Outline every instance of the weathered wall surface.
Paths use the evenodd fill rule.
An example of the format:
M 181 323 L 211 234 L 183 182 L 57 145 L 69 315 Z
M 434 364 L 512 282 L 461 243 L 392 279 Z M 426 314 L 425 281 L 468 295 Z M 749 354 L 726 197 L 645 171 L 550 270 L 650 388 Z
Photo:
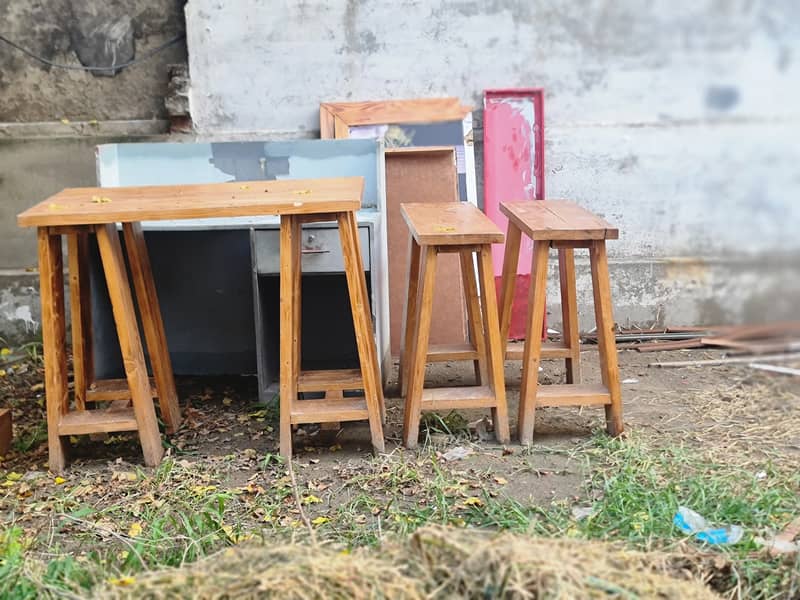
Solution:
M 548 197 L 572 197 L 620 225 L 621 239 L 610 244 L 618 321 L 707 322 L 797 317 L 800 280 L 791 267 L 800 263 L 800 202 L 800 143 L 800 4 L 792 0 L 667 2 L 605 1 L 554 3 L 543 0 L 516 0 L 431 2 L 415 0 L 313 0 L 276 3 L 265 0 L 243 0 L 234 7 L 211 0 L 190 0 L 186 7 L 193 119 L 202 133 L 289 131 L 306 134 L 318 129 L 318 103 L 324 101 L 453 95 L 480 108 L 483 88 L 543 86 L 546 90 L 546 170 Z M 581 323 L 591 324 L 590 296 L 582 297 Z M 476 130 L 476 157 L 481 157 L 481 130 Z M 558 303 L 553 299 L 553 323 L 558 321 Z
M 140 56 L 184 31 L 183 0 L 46 0 L 35 2 L 24 0 L 6 0 L 0 3 L 0 33 L 21 46 L 53 62 L 72 65 L 107 65 L 116 55 L 117 63 Z M 113 77 L 99 77 L 83 71 L 58 69 L 43 65 L 0 42 L 0 122 L 26 122 L 70 120 L 98 120 L 151 119 L 165 115 L 163 98 L 168 84 L 166 65 L 186 61 L 186 45 L 183 41 L 158 54 L 142 65 L 118 73 Z M 119 44 L 106 45 L 108 37 L 119 40 Z

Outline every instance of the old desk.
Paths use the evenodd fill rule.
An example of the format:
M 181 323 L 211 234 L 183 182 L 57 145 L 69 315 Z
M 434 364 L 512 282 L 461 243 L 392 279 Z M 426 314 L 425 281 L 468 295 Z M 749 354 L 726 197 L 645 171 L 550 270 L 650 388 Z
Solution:
M 66 189 L 17 216 L 19 226 L 38 228 L 39 258 L 50 469 L 58 473 L 66 462 L 64 436 L 87 433 L 138 430 L 146 465 L 157 465 L 163 454 L 152 398 L 157 394 L 168 432 L 178 427 L 180 417 L 169 354 L 140 222 L 172 219 L 280 215 L 281 344 L 280 371 L 281 407 L 281 452 L 291 456 L 290 424 L 316 418 L 314 408 L 322 408 L 320 421 L 331 420 L 341 407 L 347 413 L 338 419 L 369 418 L 374 448 L 384 449 L 380 417 L 383 401 L 354 212 L 360 207 L 364 179 L 357 177 L 193 185 Z M 341 400 L 348 406 L 338 407 L 334 399 L 321 402 L 304 401 L 302 410 L 292 406 L 304 376 L 299 372 L 299 233 L 304 221 L 332 221 L 339 225 L 358 344 L 361 378 L 349 372 L 343 389 L 362 388 L 366 397 L 360 403 L 349 398 Z M 97 238 L 117 329 L 126 376 L 124 381 L 95 382 L 85 398 L 76 399 L 74 410 L 70 410 L 68 394 L 62 236 L 67 236 L 72 296 L 73 359 L 76 377 L 86 372 L 82 363 L 92 355 L 86 346 L 91 334 L 83 330 L 83 313 L 88 309 L 85 266 L 86 239 L 93 233 Z M 154 372 L 154 391 L 147 374 L 134 305 L 120 241 L 115 227 L 121 222 L 143 328 Z M 85 411 L 85 402 L 112 401 L 109 409 Z M 332 385 L 336 373 L 328 372 L 318 378 L 324 385 Z

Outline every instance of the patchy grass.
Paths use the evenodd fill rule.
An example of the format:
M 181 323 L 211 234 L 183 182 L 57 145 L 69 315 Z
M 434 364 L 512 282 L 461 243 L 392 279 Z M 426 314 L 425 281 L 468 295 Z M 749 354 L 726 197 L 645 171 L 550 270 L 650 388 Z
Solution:
M 284 465 L 272 461 L 243 484 L 232 488 L 224 483 L 225 458 L 214 465 L 169 459 L 153 472 L 117 471 L 108 482 L 89 478 L 60 484 L 45 475 L 27 482 L 7 474 L 4 507 L 17 517 L 5 531 L 0 548 L 0 597 L 33 598 L 43 591 L 70 590 L 77 593 L 101 581 L 121 582 L 141 572 L 182 565 L 243 541 L 260 543 L 314 538 L 348 548 L 381 543 L 388 534 L 408 535 L 426 524 L 489 528 L 547 536 L 622 541 L 635 550 L 673 550 L 687 544 L 718 555 L 720 570 L 713 584 L 717 590 L 755 598 L 791 597 L 799 591 L 797 560 L 767 559 L 753 541 L 753 536 L 780 529 L 800 512 L 800 473 L 786 465 L 765 465 L 764 474 L 710 462 L 690 448 L 675 446 L 654 448 L 639 436 L 615 441 L 600 433 L 576 450 L 573 457 L 591 467 L 581 505 L 592 507 L 592 515 L 577 521 L 571 514 L 572 502 L 560 501 L 545 507 L 523 503 L 503 495 L 504 480 L 440 462 L 434 450 L 415 454 L 398 452 L 350 470 L 343 467 L 341 484 L 334 488 L 310 480 L 298 484 L 296 490 Z M 670 523 L 678 505 L 688 505 L 716 523 L 735 523 L 746 527 L 746 538 L 736 546 L 709 548 L 686 540 Z M 117 487 L 118 501 L 109 505 L 100 500 L 105 485 Z

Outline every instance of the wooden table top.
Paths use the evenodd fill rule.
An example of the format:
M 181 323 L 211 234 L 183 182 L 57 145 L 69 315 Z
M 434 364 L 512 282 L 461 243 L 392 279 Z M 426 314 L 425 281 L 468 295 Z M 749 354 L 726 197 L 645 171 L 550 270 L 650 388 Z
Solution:
M 22 227 L 104 224 L 110 223 L 222 217 L 249 217 L 267 215 L 327 213 L 360 210 L 364 181 L 362 177 L 313 179 L 275 180 L 189 185 L 147 186 L 108 188 L 67 188 L 18 215 L 18 225 Z
M 505 235 L 486 215 L 473 205 L 465 202 L 452 203 L 402 203 L 401 208 L 404 219 L 416 241 L 421 245 L 456 245 L 502 243 Z
M 605 220 L 571 201 L 565 200 L 547 200 L 541 201 L 500 202 L 500 211 L 512 221 L 527 235 L 534 240 L 573 240 L 618 239 L 620 231 Z

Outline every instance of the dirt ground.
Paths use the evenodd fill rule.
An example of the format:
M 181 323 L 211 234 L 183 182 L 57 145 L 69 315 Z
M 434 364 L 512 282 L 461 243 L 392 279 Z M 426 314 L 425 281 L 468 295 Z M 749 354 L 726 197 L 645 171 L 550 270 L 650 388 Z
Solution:
M 743 365 L 679 368 L 652 368 L 648 363 L 720 357 L 719 351 L 680 351 L 642 354 L 628 349 L 619 353 L 626 433 L 636 432 L 668 444 L 677 439 L 692 441 L 692 431 L 698 431 L 697 444 L 704 443 L 700 436 L 719 427 L 735 452 L 738 430 L 751 450 L 752 428 L 787 419 L 796 421 L 800 404 L 800 379 L 763 373 Z M 515 442 L 504 448 L 492 440 L 478 440 L 475 435 L 448 435 L 447 424 L 455 430 L 482 417 L 482 411 L 462 411 L 459 418 L 443 415 L 444 425 L 434 422 L 430 431 L 424 428 L 420 444 L 441 452 L 459 445 L 470 448 L 473 454 L 458 462 L 458 469 L 505 482 L 501 494 L 522 502 L 547 503 L 555 500 L 580 498 L 589 465 L 573 453 L 605 424 L 602 408 L 565 408 L 538 409 L 532 449 L 524 449 Z M 255 377 L 177 379 L 185 423 L 179 432 L 170 438 L 170 454 L 192 462 L 226 458 L 226 485 L 235 486 L 252 479 L 265 456 L 277 454 L 277 406 L 258 406 Z M 338 431 L 322 431 L 315 426 L 301 428 L 295 435 L 295 455 L 299 480 L 324 482 L 347 477 L 371 461 L 367 423 L 349 423 Z M 75 474 L 119 471 L 121 463 L 142 466 L 142 459 L 135 434 L 122 434 L 103 440 L 80 439 L 72 450 L 70 471 Z M 460 385 L 474 381 L 471 363 L 441 363 L 428 366 L 425 385 Z M 387 396 L 387 453 L 393 457 L 415 455 L 401 447 L 403 402 L 395 393 Z M 41 385 L 32 384 L 40 409 L 31 411 L 31 405 L 20 398 L 10 399 L 18 432 L 35 427 L 37 419 L 43 419 Z M 11 453 L 3 465 L 7 470 L 46 469 L 46 442 L 26 452 Z M 506 362 L 506 376 L 512 432 L 515 428 L 519 394 L 520 362 Z M 583 382 L 600 380 L 596 348 L 586 345 L 582 355 Z M 563 362 L 544 360 L 539 384 L 563 383 Z M 768 445 L 800 457 L 800 439 L 770 439 Z

